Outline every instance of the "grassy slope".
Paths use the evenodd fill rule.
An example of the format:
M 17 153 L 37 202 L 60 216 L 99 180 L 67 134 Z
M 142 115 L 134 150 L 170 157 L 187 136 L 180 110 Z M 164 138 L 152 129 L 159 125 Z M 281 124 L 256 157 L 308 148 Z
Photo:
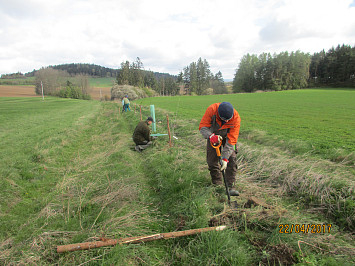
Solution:
M 278 223 L 306 223 L 327 222 L 317 214 L 307 213 L 294 202 L 289 203 L 279 196 L 279 189 L 272 187 L 256 173 L 250 173 L 250 166 L 241 160 L 241 171 L 238 178 L 241 191 L 247 196 L 256 195 L 273 206 L 273 211 L 265 210 L 259 206 L 232 214 L 218 216 L 221 223 L 229 223 L 238 230 L 219 233 L 208 233 L 197 236 L 166 241 L 158 241 L 145 244 L 124 246 L 58 255 L 55 251 L 55 245 L 87 241 L 91 241 L 100 236 L 117 238 L 209 226 L 209 219 L 222 212 L 225 199 L 224 193 L 209 186 L 210 180 L 205 164 L 204 142 L 196 129 L 197 120 L 179 119 L 175 114 L 169 114 L 175 135 L 180 136 L 173 149 L 168 149 L 164 138 L 160 138 L 150 153 L 138 154 L 130 150 L 132 143 L 130 138 L 135 125 L 138 121 L 138 114 L 130 113 L 119 115 L 116 104 L 55 99 L 49 99 L 45 104 L 35 99 L 1 99 L 1 137 L 6 140 L 1 148 L 6 151 L 1 161 L 6 160 L 0 167 L 2 195 L 1 202 L 1 217 L 4 222 L 1 228 L 0 261 L 4 263 L 78 264 L 92 260 L 107 264 L 198 265 L 247 265 L 297 261 L 301 263 L 312 262 L 318 265 L 334 262 L 345 264 L 349 260 L 350 240 L 334 226 L 330 234 L 309 235 L 297 234 L 278 234 Z M 166 133 L 165 112 L 157 110 L 158 132 Z M 304 241 L 301 251 L 298 247 L 298 240 Z M 144 116 L 148 116 L 148 108 L 143 108 Z M 240 197 L 240 205 L 247 198 Z M 258 152 L 245 152 L 251 156 Z M 250 147 L 244 143 L 245 151 Z M 261 175 L 266 171 L 259 169 Z

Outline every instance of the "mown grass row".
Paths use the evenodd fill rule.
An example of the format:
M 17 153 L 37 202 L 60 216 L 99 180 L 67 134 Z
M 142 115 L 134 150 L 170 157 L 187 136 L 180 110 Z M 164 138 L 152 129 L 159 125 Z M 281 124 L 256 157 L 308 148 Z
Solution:
M 133 256 L 123 256 L 118 252 L 112 252 L 108 255 L 105 249 L 58 255 L 55 250 L 56 245 L 87 241 L 91 241 L 99 236 L 116 237 L 148 234 L 153 232 L 154 223 L 160 224 L 158 217 L 146 202 L 142 190 L 142 175 L 139 171 L 139 166 L 134 159 L 127 155 L 127 146 L 126 142 L 130 135 L 130 130 L 127 126 L 125 120 L 118 120 L 117 105 L 107 105 L 97 102 L 89 102 L 48 98 L 45 103 L 30 99 L 12 100 L 17 105 L 7 105 L 8 114 L 15 113 L 12 121 L 9 116 L 1 133 L 4 140 L 2 148 L 1 173 L 2 190 L 1 197 L 1 263 L 10 265 L 25 264 L 73 264 L 82 263 L 96 257 L 114 262 L 118 261 L 127 262 L 134 259 L 135 250 L 129 252 Z M 13 134 L 17 129 L 20 134 Z

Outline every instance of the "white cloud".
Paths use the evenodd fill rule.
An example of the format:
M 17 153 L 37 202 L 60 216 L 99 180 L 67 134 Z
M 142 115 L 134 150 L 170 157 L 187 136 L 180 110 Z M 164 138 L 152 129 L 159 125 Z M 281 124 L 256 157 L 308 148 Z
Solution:
M 225 78 L 232 78 L 242 56 L 248 53 L 274 52 L 299 50 L 312 53 L 341 44 L 355 45 L 355 8 L 352 0 L 297 0 L 223 0 L 219 1 L 207 0 L 183 0 L 179 1 L 157 0 L 98 0 L 55 0 L 51 1 L 37 0 L 20 1 L 16 0 L 8 1 L 0 0 L 0 73 L 26 72 L 45 66 L 66 63 L 93 63 L 108 67 L 118 68 L 124 60 L 134 61 L 139 56 L 146 69 L 176 74 L 186 66 L 200 57 L 208 61 L 214 74 L 220 70 Z

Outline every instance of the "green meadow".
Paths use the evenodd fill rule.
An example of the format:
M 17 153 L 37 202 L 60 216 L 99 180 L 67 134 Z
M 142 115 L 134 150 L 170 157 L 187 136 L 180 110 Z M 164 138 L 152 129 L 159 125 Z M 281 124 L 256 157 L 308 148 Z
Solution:
M 116 78 L 114 77 L 98 78 L 90 77 L 89 79 L 89 83 L 91 87 L 111 87 L 115 84 L 116 80 Z
M 0 265 L 32 264 L 41 265 L 112 265 L 351 265 L 355 263 L 352 233 L 354 229 L 354 176 L 352 155 L 354 148 L 354 90 L 316 90 L 192 97 L 188 96 L 146 98 L 132 103 L 131 112 L 120 113 L 121 105 L 111 102 L 88 101 L 47 97 L 43 102 L 41 98 L 0 98 L 0 217 Z M 242 195 L 236 200 L 238 209 L 229 209 L 223 188 L 212 187 L 205 159 L 205 143 L 198 131 L 198 123 L 208 105 L 218 101 L 230 101 L 243 117 L 239 142 L 237 186 Z M 150 235 L 158 233 L 201 228 L 225 223 L 229 228 L 221 232 L 211 232 L 187 237 L 58 254 L 56 250 L 57 245 L 94 241 L 101 237 L 115 238 Z M 142 105 L 142 117 L 150 115 L 149 104 L 156 105 L 157 133 L 167 133 L 167 113 L 173 134 L 179 138 L 173 140 L 173 147 L 169 148 L 167 137 L 159 137 L 152 148 L 140 154 L 133 150 L 132 133 L 140 119 L 139 108 L 134 113 L 135 106 Z M 284 233 L 281 227 L 292 224 L 323 225 L 326 231 Z M 338 156 L 329 156 L 335 150 Z
M 278 146 L 292 146 L 298 152 L 318 154 L 326 158 L 337 160 L 342 160 L 351 154 L 353 164 L 355 147 L 355 91 L 350 89 L 308 89 L 302 90 L 246 94 L 216 95 L 199 97 L 195 96 L 162 97 L 137 100 L 137 104 L 154 104 L 158 107 L 173 112 L 175 116 L 181 119 L 200 119 L 209 105 L 216 102 L 229 101 L 240 114 L 242 121 L 240 132 L 241 136 L 252 135 L 256 138 L 269 139 L 269 143 Z

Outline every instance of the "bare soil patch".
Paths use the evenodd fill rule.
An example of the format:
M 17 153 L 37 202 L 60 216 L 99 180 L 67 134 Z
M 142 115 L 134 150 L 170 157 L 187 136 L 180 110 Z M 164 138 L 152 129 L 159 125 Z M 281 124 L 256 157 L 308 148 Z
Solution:
M 0 97 L 41 97 L 40 95 L 36 95 L 35 90 L 35 86 L 26 86 L 6 85 L 0 85 Z M 103 100 L 107 94 L 107 97 L 111 98 L 111 87 L 93 87 L 89 93 L 94 100 L 100 100 L 102 96 Z
M 34 86 L 20 86 L 4 85 L 0 85 L 0 97 L 41 97 L 37 95 L 36 95 Z

